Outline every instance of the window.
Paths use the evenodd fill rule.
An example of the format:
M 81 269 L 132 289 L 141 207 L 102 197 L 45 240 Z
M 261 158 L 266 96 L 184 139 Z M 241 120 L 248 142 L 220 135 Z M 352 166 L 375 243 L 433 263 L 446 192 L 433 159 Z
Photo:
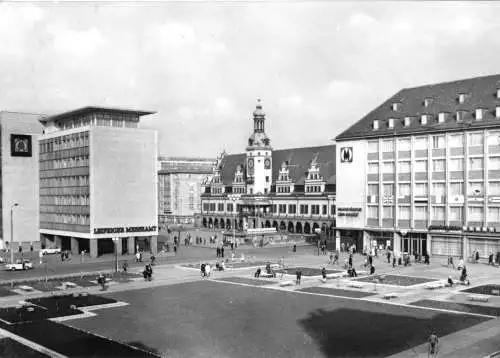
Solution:
M 469 161 L 469 170 L 483 170 L 484 168 L 484 159 L 482 158 L 470 158 Z
M 471 221 L 482 222 L 484 219 L 484 211 L 483 207 L 469 207 L 469 221 Z
M 415 220 L 427 220 L 427 207 L 425 206 L 416 206 L 415 209 Z
M 368 206 L 367 214 L 367 218 L 372 219 L 378 219 L 379 215 L 379 210 L 378 206 L 375 206 L 372 205 Z
M 223 212 L 224 210 L 224 205 L 223 203 L 219 203 L 218 206 L 218 211 Z
M 411 142 L 409 138 L 404 138 L 406 139 L 398 139 L 397 144 L 397 150 L 400 151 L 409 151 L 411 148 Z
M 414 145 L 415 143 L 415 149 L 418 150 L 427 150 L 428 148 L 428 138 L 426 137 L 416 137 L 415 140 Z
M 475 110 L 475 114 L 476 120 L 482 120 L 483 118 L 483 109 L 480 108 Z
M 443 207 L 433 206 L 432 209 L 432 220 L 444 220 L 445 216 L 445 208 Z
M 500 222 L 500 207 L 491 207 L 489 208 L 488 209 L 488 216 L 487 221 L 490 222 L 496 222 L 496 223 Z
M 394 194 L 394 185 L 392 184 L 384 184 L 383 187 L 383 195 L 386 196 L 393 196 Z
M 484 142 L 483 141 L 484 138 L 482 133 L 473 133 L 469 134 L 469 146 L 482 146 Z
M 461 159 L 451 159 L 449 162 L 449 170 L 452 171 L 463 171 L 463 159 L 459 158 Z
M 394 120 L 395 122 L 394 118 L 389 118 L 388 123 L 388 127 L 390 128 L 394 128 Z
M 464 187 L 463 183 L 450 183 L 450 187 L 449 185 L 450 191 L 450 195 L 455 196 L 459 195 L 463 195 L 463 187 Z
M 393 219 L 394 215 L 393 216 L 394 210 L 395 209 L 391 206 L 384 206 L 383 209 L 383 219 Z
M 417 160 L 419 161 L 415 161 L 415 172 L 427 172 L 427 160 Z
M 492 131 L 488 133 L 487 142 L 488 146 L 500 146 L 500 132 L 496 131 Z M 499 106 L 498 108 L 500 108 Z
M 459 94 L 458 97 L 458 101 L 460 104 L 464 103 L 466 98 L 466 94 Z
M 371 174 L 379 174 L 379 164 L 377 163 L 369 163 L 368 166 L 368 172 Z
M 469 182 L 469 192 L 468 190 L 469 195 L 484 195 L 484 183 L 482 182 Z
M 227 206 L 227 210 L 228 212 L 232 212 L 233 210 L 233 205 L 232 203 L 228 203 Z
M 322 205 L 322 215 L 327 215 L 327 205 Z
M 382 151 L 385 152 L 393 152 L 394 150 L 394 141 L 392 140 L 384 140 L 382 143 Z
M 438 115 L 438 123 L 444 123 L 446 120 L 448 113 L 444 112 L 440 112 Z
M 441 135 L 439 136 L 433 136 L 432 139 L 432 148 L 435 149 L 440 149 L 445 147 L 445 137 Z
M 462 221 L 463 219 L 463 207 L 450 207 L 449 212 L 449 220 L 454 221 Z
M 463 148 L 463 135 L 461 134 L 457 134 L 459 135 L 450 135 L 449 137 L 448 144 L 450 148 Z
M 410 173 L 411 171 L 411 166 L 409 161 L 406 161 L 402 162 L 398 162 L 398 172 L 401 173 Z
M 445 183 L 433 183 L 432 190 L 432 195 L 439 196 L 444 196 L 445 194 Z
M 417 183 L 415 186 L 415 195 L 421 197 L 426 197 L 428 194 L 428 184 L 426 183 Z
M 374 120 L 373 125 L 373 129 L 375 130 L 379 129 L 379 122 L 378 120 Z
M 279 213 L 286 213 L 286 204 L 279 204 Z
M 384 162 L 383 165 L 383 173 L 388 173 L 393 174 L 394 172 L 394 162 Z
M 433 172 L 441 172 L 445 171 L 445 160 L 434 160 L 432 161 L 433 167 Z
M 408 206 L 400 206 L 398 209 L 398 219 L 401 220 L 410 220 L 410 207 Z
M 491 170 L 500 170 L 500 157 L 491 157 L 489 158 L 488 169 Z
M 288 207 L 288 212 L 291 214 L 296 214 L 296 205 L 294 204 L 289 204 Z
M 421 117 L 421 123 L 422 125 L 426 125 L 428 122 L 428 115 L 424 114 Z
M 368 195 L 373 196 L 379 196 L 379 185 L 377 184 L 369 184 L 368 187 Z
M 267 176 L 265 177 L 266 183 L 269 183 L 269 176 Z
M 411 194 L 411 188 L 410 184 L 399 184 L 399 196 L 410 196 Z
M 368 153 L 378 153 L 379 149 L 379 142 L 377 141 L 369 141 L 368 144 Z
M 500 181 L 490 181 L 489 183 L 488 194 L 491 195 L 500 195 Z

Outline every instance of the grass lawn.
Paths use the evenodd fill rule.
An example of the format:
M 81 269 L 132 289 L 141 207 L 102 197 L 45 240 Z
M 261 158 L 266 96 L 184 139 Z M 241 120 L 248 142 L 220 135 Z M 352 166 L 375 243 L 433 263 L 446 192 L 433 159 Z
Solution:
M 500 285 L 482 285 L 484 286 L 479 286 L 467 289 L 462 291 L 463 292 L 478 294 L 489 295 L 500 296 Z
M 389 274 L 385 275 L 376 275 L 368 276 L 356 279 L 354 280 L 361 282 L 368 282 L 373 283 L 375 279 L 379 279 L 378 283 L 383 284 L 401 286 L 411 286 L 424 283 L 436 281 L 436 279 L 409 276 L 397 275 L 392 275 Z
M 217 280 L 223 281 L 239 283 L 241 283 L 258 286 L 268 285 L 277 283 L 278 281 L 272 278 L 270 278 L 264 277 L 259 279 L 255 278 L 233 277 L 228 277 L 224 278 L 221 278 Z
M 9 338 L 0 338 L 0 357 L 19 358 L 48 358 L 48 356 L 30 348 L 21 344 L 16 341 Z
M 254 267 L 261 266 L 265 267 L 267 264 L 269 262 L 272 264 L 276 262 L 271 261 L 265 261 L 243 262 L 237 262 L 231 263 L 229 260 L 229 263 L 225 263 L 226 267 L 226 269 L 229 268 L 237 268 Z M 190 264 L 184 264 L 180 266 L 189 268 L 200 269 L 200 263 L 194 263 Z M 212 265 L 213 261 L 214 260 L 207 260 L 202 262 L 209 262 L 211 263 L 211 267 L 215 268 L 215 264 Z
M 317 286 L 319 287 L 309 287 L 298 290 L 299 291 L 315 293 L 345 297 L 352 298 L 361 298 L 375 295 L 376 293 L 365 292 L 363 291 L 358 291 L 325 287 Z
M 476 305 L 462 303 L 448 302 L 439 301 L 431 300 L 419 300 L 410 304 L 413 305 L 423 307 L 427 307 L 452 310 L 463 312 L 480 314 L 494 316 L 500 316 L 500 307 L 492 307 Z
M 426 342 L 431 330 L 435 329 L 439 337 L 484 322 L 486 318 L 467 315 L 451 314 L 412 307 L 404 307 L 357 300 L 308 295 L 294 292 L 236 285 L 206 280 L 167 286 L 108 294 L 119 301 L 129 302 L 130 306 L 99 310 L 98 316 L 64 322 L 69 325 L 133 345 L 139 344 L 168 357 L 187 358 L 208 357 L 237 358 L 274 357 L 384 357 Z
M 276 273 L 283 273 L 291 275 L 295 275 L 297 270 L 301 269 L 302 273 L 302 276 L 321 276 L 321 271 L 323 270 L 318 268 L 300 267 L 293 267 L 289 268 L 281 269 L 276 270 Z M 327 269 L 327 273 L 337 273 L 342 272 L 341 270 Z

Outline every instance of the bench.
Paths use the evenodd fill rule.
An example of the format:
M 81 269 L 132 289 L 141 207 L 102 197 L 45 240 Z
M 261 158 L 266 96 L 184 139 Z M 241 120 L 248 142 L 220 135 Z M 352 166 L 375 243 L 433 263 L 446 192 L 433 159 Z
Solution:
M 348 286 L 348 287 L 357 288 L 359 289 L 363 288 L 363 285 L 359 283 L 355 282 L 351 282 Z
M 387 293 L 383 295 L 383 298 L 386 299 L 390 299 L 397 298 L 398 296 L 398 294 L 394 293 Z
M 343 272 L 339 273 L 333 273 L 327 274 L 326 278 L 329 279 L 341 278 L 347 276 L 347 273 Z
M 274 277 L 272 273 L 261 272 L 260 277 L 268 278 L 272 278 Z
M 294 282 L 292 281 L 283 281 L 279 283 L 279 286 L 282 287 L 293 286 L 294 284 Z
M 19 286 L 18 286 L 20 290 L 29 292 L 34 290 L 31 286 L 23 285 Z
M 74 288 L 78 287 L 75 283 L 71 282 L 63 282 L 62 285 L 66 286 L 68 288 Z
M 425 286 L 425 288 L 430 290 L 444 288 L 446 285 L 446 283 L 442 282 L 438 282 L 436 283 L 432 283 Z
M 469 297 L 468 295 L 468 300 L 471 301 L 483 302 L 487 302 L 489 301 L 489 297 L 488 296 L 480 295 L 470 295 Z

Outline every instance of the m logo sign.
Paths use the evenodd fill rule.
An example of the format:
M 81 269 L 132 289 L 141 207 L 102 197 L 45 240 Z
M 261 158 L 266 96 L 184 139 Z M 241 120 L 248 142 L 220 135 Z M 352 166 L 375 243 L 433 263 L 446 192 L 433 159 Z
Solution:
M 342 147 L 340 151 L 341 161 L 342 162 L 349 162 L 349 163 L 353 161 L 353 148 L 351 147 Z

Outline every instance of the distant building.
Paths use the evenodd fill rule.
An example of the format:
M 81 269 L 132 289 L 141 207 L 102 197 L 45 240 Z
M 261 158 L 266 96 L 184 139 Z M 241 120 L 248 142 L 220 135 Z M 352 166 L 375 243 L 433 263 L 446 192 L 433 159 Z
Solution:
M 335 162 L 335 145 L 275 150 L 271 147 L 271 142 L 265 131 L 265 114 L 259 101 L 253 114 L 253 132 L 249 137 L 245 153 L 230 155 L 223 154 L 218 158 L 213 170 L 213 179 L 205 184 L 205 192 L 202 196 L 202 227 L 223 229 L 244 229 L 275 228 L 280 232 L 311 234 L 317 232 L 332 233 L 335 226 L 335 195 L 336 191 Z
M 1 217 L 0 224 L 0 249 L 9 249 L 11 239 L 13 242 L 12 249 L 17 252 L 20 246 L 23 252 L 29 251 L 33 245 L 35 250 L 39 248 L 39 198 L 38 194 L 39 158 L 38 137 L 42 132 L 42 126 L 38 120 L 42 115 L 34 114 L 7 112 L 1 111 L 0 116 L 0 152 L 1 160 L 0 213 Z
M 194 223 L 195 215 L 201 213 L 201 201 L 200 196 L 202 192 L 202 182 L 211 177 L 215 159 L 207 158 L 194 158 L 164 157 L 162 156 L 158 158 L 158 210 L 160 227 L 165 227 L 166 224 L 190 224 Z
M 469 257 L 475 250 L 482 257 L 500 251 L 500 75 L 495 75 L 403 89 L 376 108 L 337 137 L 337 212 L 338 240 L 347 243 L 356 243 L 358 248 L 376 245 L 389 246 L 398 252 L 464 257 Z
M 157 132 L 138 128 L 141 117 L 154 112 L 95 107 L 87 107 L 40 119 L 46 129 L 39 140 L 40 156 L 40 230 L 42 245 L 59 247 L 70 250 L 76 254 L 85 249 L 92 257 L 114 251 L 115 245 L 119 254 L 134 253 L 138 249 L 156 251 L 158 230 L 157 223 Z

